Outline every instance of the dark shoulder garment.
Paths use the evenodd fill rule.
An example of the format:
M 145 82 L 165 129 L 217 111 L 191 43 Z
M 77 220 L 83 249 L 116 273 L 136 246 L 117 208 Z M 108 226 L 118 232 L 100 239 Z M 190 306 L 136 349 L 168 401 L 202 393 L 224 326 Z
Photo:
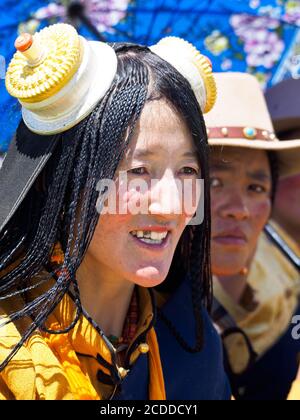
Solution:
M 192 354 L 183 349 L 163 321 L 158 317 L 155 329 L 157 334 L 164 376 L 167 400 L 228 400 L 232 397 L 228 380 L 223 367 L 223 357 L 221 341 L 215 329 L 207 312 L 203 308 L 204 340 L 204 346 L 201 352 Z M 190 286 L 188 281 L 184 281 L 175 293 L 162 308 L 163 313 L 175 324 L 176 328 L 188 343 L 192 346 L 195 339 L 195 327 Z M 114 399 L 127 399 L 144 400 L 148 399 L 148 383 L 149 379 L 147 355 L 141 355 L 121 385 L 121 391 Z

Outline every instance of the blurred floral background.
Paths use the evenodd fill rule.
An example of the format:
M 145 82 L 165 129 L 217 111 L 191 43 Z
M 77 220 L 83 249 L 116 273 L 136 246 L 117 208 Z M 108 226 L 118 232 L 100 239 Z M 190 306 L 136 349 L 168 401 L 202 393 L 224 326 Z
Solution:
M 0 25 L 0 153 L 6 151 L 14 131 L 20 119 L 20 105 L 6 94 L 4 79 L 6 67 L 14 52 L 14 41 L 18 33 L 26 31 L 32 33 L 49 24 L 57 22 L 67 22 L 73 24 L 81 34 L 91 39 L 98 39 L 110 42 L 126 41 L 148 45 L 156 43 L 160 38 L 170 35 L 180 36 L 193 43 L 212 60 L 215 71 L 246 71 L 256 76 L 261 84 L 262 88 L 273 85 L 286 78 L 300 78 L 300 0 L 133 0 L 63 0 L 59 1 L 37 0 L 1 0 Z

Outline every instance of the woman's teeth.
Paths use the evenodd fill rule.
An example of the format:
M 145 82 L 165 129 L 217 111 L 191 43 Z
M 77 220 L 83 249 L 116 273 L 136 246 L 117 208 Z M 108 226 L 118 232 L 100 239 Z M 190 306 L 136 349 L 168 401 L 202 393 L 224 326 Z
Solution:
M 154 244 L 161 245 L 168 235 L 168 232 L 164 232 L 158 233 L 160 232 L 146 231 L 134 231 L 130 234 L 136 237 L 141 241 L 148 244 Z

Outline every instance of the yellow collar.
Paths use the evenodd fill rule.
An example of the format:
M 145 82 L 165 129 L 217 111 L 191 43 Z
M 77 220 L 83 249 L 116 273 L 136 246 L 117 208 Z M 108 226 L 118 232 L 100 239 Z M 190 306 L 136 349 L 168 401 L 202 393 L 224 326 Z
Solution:
M 82 363 L 79 353 L 83 353 L 92 357 L 99 355 L 104 363 L 100 370 L 109 375 L 111 371 L 105 367 L 114 368 L 121 379 L 125 378 L 127 371 L 116 365 L 113 359 L 112 346 L 102 337 L 85 316 L 81 316 L 73 329 L 67 334 L 50 334 L 38 331 L 34 332 L 8 365 L 1 373 L 0 379 L 7 385 L 7 393 L 18 399 L 101 399 L 106 397 L 100 392 L 95 389 Z M 132 342 L 136 344 L 141 339 L 141 347 L 135 345 L 128 349 L 128 368 L 132 365 L 142 353 L 148 353 L 149 367 L 149 400 L 165 400 L 166 396 L 159 349 L 155 331 L 152 325 L 154 316 L 153 311 L 154 305 L 148 289 L 139 288 L 140 316 L 137 335 Z M 20 340 L 22 336 L 31 323 L 30 319 L 26 318 L 16 323 L 11 323 L 6 327 L 0 329 L 0 356 L 1 362 L 8 356 L 13 348 Z M 46 324 L 47 328 L 55 330 L 67 327 L 74 318 L 75 312 L 75 303 L 69 295 L 65 295 L 61 302 L 48 318 Z M 23 300 L 19 297 L 15 297 L 6 302 L 1 303 L 0 314 L 5 317 L 24 306 Z M 54 284 L 52 278 L 45 286 L 37 288 L 29 298 L 34 299 Z M 42 272 L 36 281 L 41 280 Z
M 78 356 L 80 354 L 90 355 L 94 358 L 101 357 L 103 362 L 101 369 L 105 374 L 118 376 L 120 380 L 124 379 L 130 368 L 136 361 L 141 354 L 148 353 L 149 361 L 150 380 L 149 387 L 149 400 L 166 400 L 164 380 L 160 357 L 159 347 L 155 331 L 153 327 L 155 306 L 152 293 L 148 289 L 139 287 L 138 292 L 140 311 L 140 316 L 137 333 L 127 351 L 127 362 L 126 369 L 117 365 L 114 347 L 108 341 L 106 337 L 102 337 L 92 324 L 86 317 L 82 315 L 72 330 L 68 333 L 59 335 L 43 333 L 47 343 L 63 366 L 76 399 L 84 399 L 88 398 L 97 399 L 102 397 L 95 391 L 87 377 L 83 373 Z M 61 302 L 48 318 L 46 324 L 47 328 L 51 330 L 67 328 L 75 317 L 75 303 L 69 295 L 65 295 Z M 35 292 L 41 294 L 40 290 Z
M 74 350 L 78 353 L 91 356 L 95 358 L 99 352 L 109 364 L 113 364 L 113 354 L 115 349 L 108 341 L 106 337 L 103 338 L 86 316 L 82 315 L 75 326 L 69 333 L 69 339 L 72 343 Z M 148 289 L 139 287 L 138 291 L 140 314 L 137 332 L 128 350 L 130 356 L 129 365 L 133 364 L 140 353 L 139 351 L 131 352 L 134 343 L 140 340 L 152 326 L 154 317 L 154 306 L 153 299 Z M 69 295 L 65 295 L 61 302 L 49 317 L 47 323 L 47 328 L 52 329 L 56 329 L 59 324 L 62 330 L 66 328 L 74 321 L 76 309 L 73 299 Z
M 78 353 L 92 356 L 96 358 L 100 356 L 104 362 L 100 369 L 106 374 L 110 375 L 114 374 L 118 375 L 120 380 L 124 379 L 129 371 L 116 364 L 115 350 L 104 336 L 103 338 L 83 314 L 72 330 L 67 334 L 45 334 L 49 345 L 63 365 L 68 373 L 68 377 L 74 393 L 80 397 L 86 399 L 87 395 L 95 398 L 96 396 L 93 388 L 80 368 L 80 363 L 78 357 Z M 149 368 L 150 372 L 149 395 L 149 400 L 166 400 L 165 388 L 158 343 L 155 331 L 152 325 L 153 317 L 153 306 L 148 289 L 138 288 L 139 293 L 141 313 L 138 327 L 138 331 L 128 350 L 129 363 L 128 368 L 134 363 L 141 353 L 149 352 Z M 75 314 L 75 305 L 72 299 L 66 295 L 56 309 L 49 317 L 47 321 L 47 328 L 51 329 L 59 329 L 67 327 L 73 321 Z M 141 343 L 136 350 L 131 352 L 136 346 L 133 346 L 141 336 L 145 336 L 146 343 Z M 89 392 L 85 391 L 89 388 Z

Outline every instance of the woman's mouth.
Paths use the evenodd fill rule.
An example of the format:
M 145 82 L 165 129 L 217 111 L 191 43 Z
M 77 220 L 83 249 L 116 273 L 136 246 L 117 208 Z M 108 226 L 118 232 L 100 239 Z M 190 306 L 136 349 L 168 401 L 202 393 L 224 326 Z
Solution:
M 160 248 L 158 249 L 164 248 L 167 244 L 170 235 L 169 231 L 160 232 L 154 231 L 144 231 L 140 230 L 138 231 L 134 231 L 130 232 L 131 235 L 138 243 L 147 247 L 156 248 Z

